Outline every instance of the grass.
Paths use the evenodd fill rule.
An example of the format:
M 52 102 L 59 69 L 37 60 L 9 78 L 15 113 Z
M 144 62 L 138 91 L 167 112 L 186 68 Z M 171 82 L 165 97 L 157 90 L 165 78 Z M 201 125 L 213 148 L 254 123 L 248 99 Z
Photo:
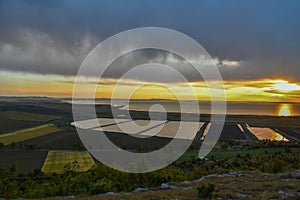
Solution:
M 60 118 L 59 116 L 51 115 L 41 114 L 37 114 L 28 112 L 14 111 L 3 111 L 5 112 L 0 112 L 0 119 L 20 120 L 27 121 L 45 122 L 56 119 Z
M 50 151 L 49 151 L 43 165 L 42 170 L 45 173 L 60 173 L 64 172 L 64 167 L 67 165 L 76 161 L 79 167 L 75 170 L 78 171 L 86 171 L 90 169 L 94 164 L 94 162 L 92 158 L 88 152 L 84 151 L 74 151 L 52 150 Z
M 46 125 L 42 125 L 34 127 L 21 130 L 12 132 L 10 133 L 0 135 L 0 142 L 2 142 L 5 146 L 14 142 L 15 143 L 38 137 L 52 133 L 60 131 L 62 129 L 60 129 L 53 124 L 44 124 Z

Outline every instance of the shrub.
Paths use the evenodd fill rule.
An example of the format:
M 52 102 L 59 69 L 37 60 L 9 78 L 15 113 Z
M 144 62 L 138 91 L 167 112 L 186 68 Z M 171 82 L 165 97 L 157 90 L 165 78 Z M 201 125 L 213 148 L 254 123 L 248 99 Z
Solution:
M 285 162 L 282 160 L 278 158 L 273 159 L 275 160 L 271 160 L 265 164 L 263 172 L 264 171 L 270 173 L 276 173 L 283 172 L 285 167 Z
M 92 195 L 108 192 L 113 192 L 111 191 L 115 192 L 116 190 L 116 189 L 113 182 L 109 180 L 104 178 L 105 179 L 101 179 L 99 180 L 94 184 L 93 184 L 92 188 L 90 190 L 90 194 L 94 194 Z
M 211 183 L 207 183 L 209 184 L 202 185 L 199 187 L 197 187 L 198 195 L 199 198 L 202 199 L 211 199 L 215 190 L 215 185 Z
M 192 173 L 193 180 L 194 179 L 196 179 L 204 176 L 207 175 L 207 171 L 203 168 L 202 167 L 198 167 L 194 169 Z

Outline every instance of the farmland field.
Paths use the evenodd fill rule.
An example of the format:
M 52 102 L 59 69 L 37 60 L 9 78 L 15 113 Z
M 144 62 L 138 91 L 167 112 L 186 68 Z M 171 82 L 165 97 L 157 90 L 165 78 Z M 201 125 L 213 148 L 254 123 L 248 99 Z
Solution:
M 259 127 L 287 127 L 300 128 L 299 120 L 299 116 L 296 116 L 284 118 L 275 116 L 266 116 L 260 115 L 262 116 L 254 115 L 228 115 L 226 118 L 226 122 L 245 123 L 249 124 L 250 126 Z
M 288 141 L 288 139 L 287 139 L 275 131 L 269 128 L 253 127 L 247 127 L 258 139 L 262 140 L 266 139 L 280 141 Z
M 17 148 L 18 147 L 22 144 L 24 145 L 29 144 L 37 144 L 36 149 L 41 149 L 46 150 L 44 149 L 59 150 L 71 150 L 73 149 L 75 144 L 83 145 L 77 133 L 64 130 L 62 130 L 57 132 L 48 134 L 47 135 L 43 135 L 39 137 L 33 138 L 16 143 Z
M 233 123 L 225 123 L 221 134 L 220 137 L 220 139 L 224 139 L 241 140 L 247 140 L 246 136 L 245 135 L 238 126 L 237 124 Z
M 128 134 L 137 134 L 150 128 L 152 128 L 161 124 L 165 122 L 163 121 L 156 120 L 158 121 L 151 120 L 153 121 L 147 120 L 136 120 L 134 121 L 130 121 L 122 123 L 115 125 L 103 127 L 101 128 L 103 131 L 112 132 L 118 132 L 120 133 L 125 132 Z M 94 130 L 96 130 L 95 128 Z
M 168 122 L 164 124 L 151 129 L 144 132 L 140 135 L 145 135 L 150 136 L 155 135 L 155 134 L 160 137 L 167 137 L 171 138 L 175 137 L 175 134 L 177 134 L 177 130 L 178 130 L 178 134 L 176 137 L 176 138 L 187 139 L 193 139 L 197 133 L 198 132 L 191 131 L 183 132 L 183 130 L 195 130 L 199 131 L 199 130 L 204 124 L 204 122 L 200 122 L 197 124 L 194 122 L 182 122 L 172 121 L 168 121 Z M 181 127 L 179 130 L 179 126 L 181 123 Z
M 28 128 L 41 125 L 52 120 L 60 118 L 60 116 L 51 115 L 43 114 L 37 114 L 28 112 L 16 111 L 4 111 L 0 112 L 0 121 L 1 119 L 0 128 L 0 134 L 8 133 L 22 129 Z
M 5 112 L 0 112 L 0 119 L 20 120 L 27 121 L 33 121 L 44 122 L 59 118 L 59 116 L 51 115 L 41 114 L 37 114 L 28 112 L 14 111 L 3 111 Z
M 300 141 L 300 129 L 298 128 L 299 129 L 293 128 L 279 128 L 279 130 L 294 138 L 296 140 Z
M 10 167 L 15 164 L 17 168 L 17 172 L 20 173 L 31 173 L 36 169 L 41 169 L 43 162 L 46 157 L 47 153 L 47 151 L 34 151 L 14 150 L 7 151 L 6 149 L 5 151 L 0 151 L 0 165 L 6 169 Z
M 62 151 L 52 150 L 54 151 L 49 151 L 43 165 L 42 170 L 45 173 L 51 173 L 55 172 L 57 173 L 61 173 L 64 171 L 64 167 L 68 164 L 77 161 L 78 166 L 77 171 L 86 171 L 91 168 L 94 164 L 94 162 L 92 158 L 88 152 L 84 151 Z
M 45 124 L 47 125 L 42 125 L 31 128 L 29 128 L 13 132 L 5 134 L 0 135 L 0 142 L 1 142 L 5 145 L 12 144 L 10 143 L 16 142 L 14 143 L 18 142 L 41 136 L 60 131 L 60 129 L 53 124 Z
M 82 129 L 86 129 L 99 128 L 99 125 L 102 126 L 112 125 L 118 123 L 122 122 L 129 121 L 129 119 L 122 119 L 104 118 L 99 118 L 97 119 L 92 119 L 80 121 L 74 122 L 71 123 L 71 125 L 75 126 Z
M 163 123 L 166 121 L 156 120 L 139 120 L 117 119 L 117 123 L 116 125 L 114 119 L 105 118 L 101 118 L 102 124 L 104 121 L 104 127 L 92 128 L 97 126 L 98 121 L 94 119 L 92 120 L 87 120 L 79 122 L 71 123 L 79 128 L 86 129 L 91 129 L 95 131 L 101 130 L 107 132 L 121 133 L 132 134 L 140 134 L 138 135 L 149 137 L 154 135 L 162 137 L 174 137 L 174 135 L 177 131 L 177 128 L 179 128 L 179 124 L 182 124 L 182 129 L 186 129 L 196 124 L 193 122 L 188 122 L 168 121 L 167 123 Z M 178 137 L 185 139 L 190 139 L 194 138 L 194 132 L 188 133 L 188 132 Z M 200 122 L 197 128 L 199 130 L 204 124 L 204 122 Z
M 0 134 L 4 134 L 15 131 L 22 129 L 24 129 L 32 127 L 41 125 L 41 122 L 31 121 L 16 120 L 6 119 L 1 119 L 0 128 Z

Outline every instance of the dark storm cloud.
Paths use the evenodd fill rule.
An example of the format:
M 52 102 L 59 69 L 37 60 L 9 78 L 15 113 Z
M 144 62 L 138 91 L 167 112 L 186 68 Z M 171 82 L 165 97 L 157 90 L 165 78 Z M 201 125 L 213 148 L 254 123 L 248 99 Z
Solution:
M 179 81 L 174 78 L 174 73 L 163 66 L 169 66 L 177 71 L 190 81 L 200 80 L 201 76 L 194 68 L 191 64 L 186 61 L 181 57 L 175 54 L 170 53 L 166 51 L 154 49 L 143 49 L 139 50 L 133 51 L 120 57 L 113 62 L 107 69 L 104 74 L 105 77 L 120 78 L 124 74 L 134 67 L 150 63 L 156 63 L 163 64 L 159 68 L 159 70 L 153 70 L 155 64 L 150 64 L 141 68 L 143 69 L 139 74 L 138 72 L 129 74 L 126 78 L 132 79 L 143 80 L 149 82 L 174 82 Z
M 0 69 L 6 70 L 27 71 L 45 74 L 55 74 L 74 75 L 83 59 L 92 48 L 99 42 L 119 32 L 132 28 L 147 26 L 154 26 L 170 28 L 180 31 L 190 36 L 202 44 L 211 56 L 221 62 L 225 60 L 236 61 L 240 64 L 234 67 L 226 66 L 219 67 L 225 79 L 250 79 L 284 77 L 300 82 L 300 68 L 298 58 L 300 50 L 300 1 L 261 1 L 257 0 L 241 1 L 148 1 L 129 0 L 107 1 L 13 1 L 0 1 Z M 149 53 L 141 54 L 141 60 L 148 58 Z M 108 76 L 115 76 L 113 70 Z

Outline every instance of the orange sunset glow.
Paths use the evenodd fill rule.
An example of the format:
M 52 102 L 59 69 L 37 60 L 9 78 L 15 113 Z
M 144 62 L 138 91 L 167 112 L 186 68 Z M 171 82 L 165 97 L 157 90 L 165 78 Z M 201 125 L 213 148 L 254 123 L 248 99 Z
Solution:
M 5 71 L 0 71 L 0 93 L 3 95 L 30 95 L 41 96 L 64 97 L 71 97 L 73 88 L 74 76 L 48 75 L 43 75 L 31 73 L 25 73 Z M 296 95 L 300 93 L 300 83 L 289 82 L 288 80 L 280 79 L 262 79 L 263 80 L 228 81 L 224 81 L 224 88 L 226 95 L 227 101 L 236 101 L 289 102 L 300 102 Z M 167 87 L 174 87 L 177 91 L 181 91 L 181 97 L 187 100 L 191 98 L 189 93 L 185 94 L 186 88 L 191 86 L 199 100 L 209 100 L 210 96 L 207 87 L 203 81 L 193 82 L 188 85 L 184 83 L 157 83 L 143 82 L 135 80 L 125 80 L 121 82 L 122 92 L 115 98 L 124 98 L 127 91 L 135 85 L 146 84 L 142 88 L 136 91 L 132 97 L 134 99 L 150 99 L 154 98 L 161 99 L 177 99 L 169 90 L 161 86 L 164 85 Z M 108 78 L 102 78 L 97 86 L 96 97 L 99 98 L 110 98 L 117 80 Z M 84 97 L 87 92 L 92 90 L 94 85 L 98 83 L 98 79 L 91 77 L 81 77 L 80 80 L 85 86 L 81 96 Z M 217 88 L 216 90 L 221 90 Z

